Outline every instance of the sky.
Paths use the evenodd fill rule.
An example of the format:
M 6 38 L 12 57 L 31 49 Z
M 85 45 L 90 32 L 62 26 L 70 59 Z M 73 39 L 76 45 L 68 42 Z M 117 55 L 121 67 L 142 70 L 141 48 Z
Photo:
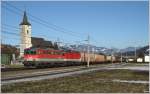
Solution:
M 131 46 L 143 46 L 148 45 L 148 1 L 69 1 L 56 1 L 58 2 L 50 1 L 12 1 L 3 1 L 2 4 L 2 31 L 5 31 L 14 33 L 16 34 L 1 33 L 2 43 L 5 43 L 15 45 L 19 45 L 20 41 L 20 36 L 15 33 L 20 34 L 19 25 L 22 20 L 23 16 L 23 11 L 26 10 L 28 19 L 32 26 L 32 37 L 40 37 L 46 40 L 56 41 L 59 39 L 60 42 L 72 44 L 81 44 L 86 43 L 87 38 L 88 34 L 90 38 L 90 44 L 97 46 L 103 47 L 107 47 L 124 48 Z

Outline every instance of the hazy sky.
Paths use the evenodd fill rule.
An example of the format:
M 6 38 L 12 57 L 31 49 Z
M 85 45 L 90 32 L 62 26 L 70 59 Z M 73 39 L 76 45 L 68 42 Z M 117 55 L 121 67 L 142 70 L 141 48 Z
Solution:
M 89 1 L 81 2 L 82 1 L 76 2 L 51 2 L 53 1 L 45 2 L 44 1 L 38 2 L 32 1 L 20 2 L 14 1 L 16 2 L 2 2 L 2 31 L 5 31 L 15 33 L 15 34 L 2 33 L 3 42 L 5 43 L 18 45 L 20 41 L 20 36 L 16 34 L 20 33 L 19 29 L 19 25 L 22 20 L 23 11 L 26 10 L 29 22 L 32 24 L 32 36 L 41 37 L 49 40 L 56 41 L 58 37 L 62 42 L 75 44 L 76 43 L 85 43 L 88 33 L 90 36 L 90 43 L 97 46 L 124 48 L 130 46 L 143 46 L 148 44 L 148 1 L 126 1 L 122 2 L 116 1 L 117 2 L 112 1 L 106 2 L 102 1 L 92 2 L 94 1 L 87 2 Z M 80 40 L 82 42 L 76 42 Z M 51 24 L 57 25 L 55 26 Z

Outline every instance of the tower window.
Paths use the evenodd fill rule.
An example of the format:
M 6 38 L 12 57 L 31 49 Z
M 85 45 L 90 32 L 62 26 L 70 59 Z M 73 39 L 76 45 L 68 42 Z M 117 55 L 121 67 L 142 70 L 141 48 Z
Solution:
M 28 29 L 27 31 L 27 35 L 29 33 Z

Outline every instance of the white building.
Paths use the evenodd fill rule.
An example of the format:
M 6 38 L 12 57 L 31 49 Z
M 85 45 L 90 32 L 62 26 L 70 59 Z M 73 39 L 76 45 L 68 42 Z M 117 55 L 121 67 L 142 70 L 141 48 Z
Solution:
M 145 55 L 144 59 L 145 57 L 145 62 L 150 62 L 150 56 L 149 55 Z
M 143 58 L 137 58 L 137 62 L 143 62 Z
M 32 46 L 31 39 L 31 25 L 28 21 L 27 16 L 25 11 L 24 13 L 23 20 L 20 24 L 21 35 L 21 39 L 20 50 L 20 57 L 22 57 L 24 52 L 24 49 L 29 48 Z

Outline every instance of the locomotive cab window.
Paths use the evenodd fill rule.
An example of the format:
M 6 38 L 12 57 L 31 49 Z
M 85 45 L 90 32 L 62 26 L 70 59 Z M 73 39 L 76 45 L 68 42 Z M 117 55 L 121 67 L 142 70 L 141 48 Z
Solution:
M 36 51 L 31 51 L 30 54 L 36 54 Z
M 30 51 L 26 50 L 25 49 L 24 54 L 29 54 L 29 52 Z

